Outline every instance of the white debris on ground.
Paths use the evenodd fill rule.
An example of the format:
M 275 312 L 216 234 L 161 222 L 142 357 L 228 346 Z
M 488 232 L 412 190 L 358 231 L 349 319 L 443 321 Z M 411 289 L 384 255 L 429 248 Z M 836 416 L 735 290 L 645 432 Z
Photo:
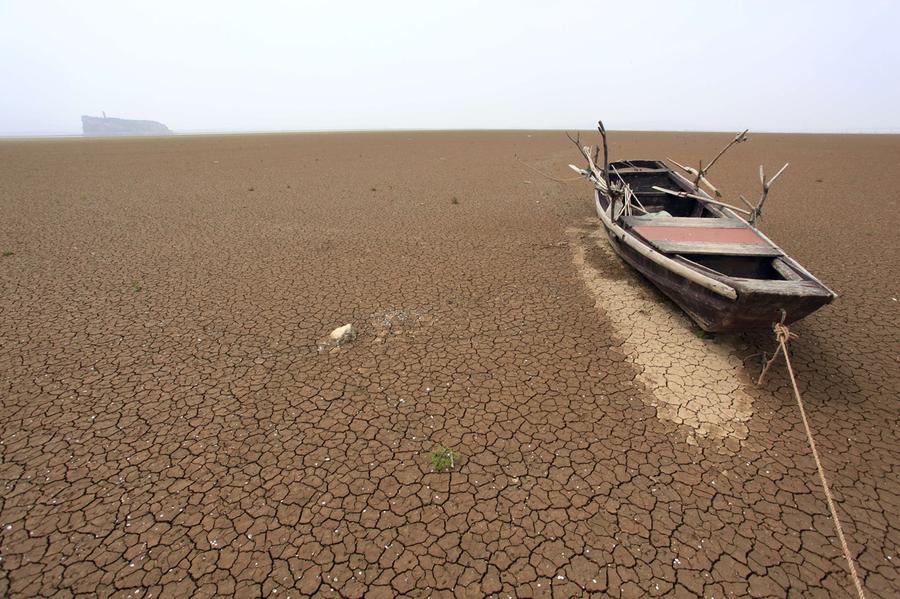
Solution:
M 337 346 L 343 345 L 356 339 L 357 335 L 357 331 L 351 323 L 349 323 L 333 330 L 330 334 L 330 338 L 334 341 Z
M 317 348 L 320 354 L 327 351 L 333 352 L 338 350 L 338 348 L 355 340 L 358 336 L 358 332 L 351 322 L 342 326 L 336 328 L 327 336 L 322 338 L 317 341 Z

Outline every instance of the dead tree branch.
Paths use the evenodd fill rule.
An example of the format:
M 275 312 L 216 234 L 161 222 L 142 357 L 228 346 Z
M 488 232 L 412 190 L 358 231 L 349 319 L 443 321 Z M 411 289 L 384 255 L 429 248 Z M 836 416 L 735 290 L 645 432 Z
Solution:
M 761 218 L 763 207 L 767 199 L 769 191 L 772 185 L 786 169 L 790 163 L 786 163 L 771 179 L 766 179 L 764 166 L 760 164 L 759 173 L 762 190 L 760 199 L 756 207 L 751 210 L 749 221 L 752 226 Z
M 677 197 L 694 199 L 703 202 L 730 209 L 751 216 L 751 211 L 729 204 L 715 200 L 713 200 L 708 197 L 682 191 L 678 191 L 660 187 L 655 185 L 651 189 Z
M 722 197 L 722 193 L 707 179 L 706 175 L 712 167 L 726 151 L 736 144 L 746 141 L 747 139 L 746 135 L 749 130 L 745 130 L 739 133 L 710 161 L 708 165 L 704 167 L 701 159 L 697 169 L 683 165 L 670 158 L 667 159 L 689 174 L 694 177 L 694 185 L 698 188 L 700 188 L 701 183 L 705 185 L 718 197 Z
M 576 132 L 576 136 L 574 138 L 569 132 L 565 132 L 567 137 L 576 147 L 589 164 L 592 162 L 590 155 L 584 151 L 580 141 L 580 132 Z
M 603 167 L 603 173 L 607 189 L 611 189 L 609 176 L 608 145 L 606 132 L 602 121 L 598 120 L 598 130 L 601 134 L 604 158 Z
M 737 134 L 734 139 L 721 150 L 708 165 L 705 170 L 705 172 L 708 172 L 720 157 L 729 149 L 735 144 L 743 142 L 747 140 L 746 134 L 748 133 L 749 129 L 746 129 L 742 132 Z
M 573 137 L 569 132 L 565 132 L 568 139 L 578 148 L 579 152 L 588 163 L 588 169 L 581 169 L 573 165 L 568 166 L 580 174 L 589 178 L 594 181 L 604 193 L 608 193 L 609 187 L 606 182 L 607 180 L 605 176 L 599 172 L 594 159 L 591 155 L 591 147 L 581 145 L 580 136 L 580 131 Z

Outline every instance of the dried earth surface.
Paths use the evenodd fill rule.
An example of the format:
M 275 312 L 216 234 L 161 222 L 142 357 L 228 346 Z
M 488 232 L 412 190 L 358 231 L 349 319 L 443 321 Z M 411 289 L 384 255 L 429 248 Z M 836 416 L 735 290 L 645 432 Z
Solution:
M 576 154 L 561 133 L 522 131 L 0 141 L 0 596 L 456 597 L 461 596 L 845 596 L 851 586 L 782 363 L 760 389 L 750 383 L 775 341 L 769 333 L 703 339 L 681 313 L 613 256 L 596 233 L 590 189 L 582 181 L 553 182 L 522 164 L 567 179 Z M 757 135 L 721 159 L 712 178 L 727 192 L 757 194 L 756 167 L 793 163 L 772 193 L 762 229 L 840 294 L 837 302 L 795 326 L 794 362 L 843 524 L 870 597 L 900 594 L 900 458 L 898 452 L 900 225 L 900 136 Z M 729 138 L 728 134 L 612 133 L 613 157 L 707 159 Z M 451 472 L 432 472 L 429 452 L 440 443 L 460 454 Z M 323 351 L 317 341 L 348 322 L 359 330 L 355 341 Z

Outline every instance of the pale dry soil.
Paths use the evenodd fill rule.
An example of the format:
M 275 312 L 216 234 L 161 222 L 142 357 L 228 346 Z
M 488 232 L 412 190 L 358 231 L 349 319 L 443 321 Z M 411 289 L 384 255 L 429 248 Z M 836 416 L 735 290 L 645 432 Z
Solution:
M 775 349 L 772 333 L 706 338 L 667 300 L 610 253 L 593 217 L 591 190 L 582 182 L 550 182 L 514 159 L 564 179 L 576 154 L 561 132 L 460 132 L 189 137 L 135 140 L 0 141 L 0 596 L 241 597 L 684 596 L 844 597 L 852 590 L 782 363 L 761 389 L 752 385 L 763 352 Z M 794 326 L 793 360 L 846 533 L 870 597 L 899 594 L 900 492 L 897 427 L 900 249 L 900 139 L 895 136 L 757 135 L 721 160 L 712 179 L 727 193 L 756 194 L 756 166 L 793 163 L 771 196 L 763 229 L 842 296 L 836 303 Z M 709 159 L 730 135 L 612 133 L 613 157 Z M 428 453 L 441 443 L 462 456 L 451 473 L 432 472 Z M 354 342 L 322 352 L 317 341 L 347 322 L 360 331 Z
M 616 259 L 598 219 L 592 218 L 585 223 L 585 228 L 567 228 L 574 252 L 573 260 L 587 287 L 595 299 L 600 315 L 611 323 L 627 361 L 636 365 L 637 379 L 650 392 L 643 395 L 657 411 L 657 417 L 691 427 L 686 440 L 696 444 L 696 436 L 723 438 L 729 447 L 736 449 L 739 441 L 748 438 L 747 422 L 752 415 L 751 398 L 743 389 L 749 382 L 742 376 L 745 371 L 741 353 L 748 345 L 734 343 L 734 338 L 724 338 L 714 344 L 705 342 L 706 337 L 675 304 L 664 301 L 621 261 Z M 593 266 L 587 257 L 591 251 L 596 254 Z

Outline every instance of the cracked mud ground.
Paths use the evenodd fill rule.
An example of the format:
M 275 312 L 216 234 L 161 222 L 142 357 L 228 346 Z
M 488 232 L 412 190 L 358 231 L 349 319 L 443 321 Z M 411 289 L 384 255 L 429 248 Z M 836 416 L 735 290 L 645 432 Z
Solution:
M 0 142 L 0 596 L 342 596 L 830 596 L 845 596 L 851 587 L 781 362 L 762 389 L 749 384 L 774 339 L 767 333 L 704 340 L 659 294 L 610 256 L 593 234 L 591 192 L 583 182 L 555 183 L 525 169 L 513 156 L 562 178 L 575 153 L 560 132 L 234 136 L 133 140 Z M 844 526 L 870 597 L 900 593 L 900 481 L 898 477 L 898 256 L 897 136 L 757 136 L 721 160 L 715 180 L 726 191 L 756 194 L 755 167 L 793 164 L 772 194 L 763 229 L 840 294 L 839 301 L 795 326 L 794 362 Z M 615 157 L 675 157 L 690 162 L 713 155 L 728 135 L 613 134 Z M 320 354 L 315 341 L 348 321 L 360 328 L 356 342 Z M 450 473 L 432 473 L 428 453 L 441 443 L 462 456 Z

